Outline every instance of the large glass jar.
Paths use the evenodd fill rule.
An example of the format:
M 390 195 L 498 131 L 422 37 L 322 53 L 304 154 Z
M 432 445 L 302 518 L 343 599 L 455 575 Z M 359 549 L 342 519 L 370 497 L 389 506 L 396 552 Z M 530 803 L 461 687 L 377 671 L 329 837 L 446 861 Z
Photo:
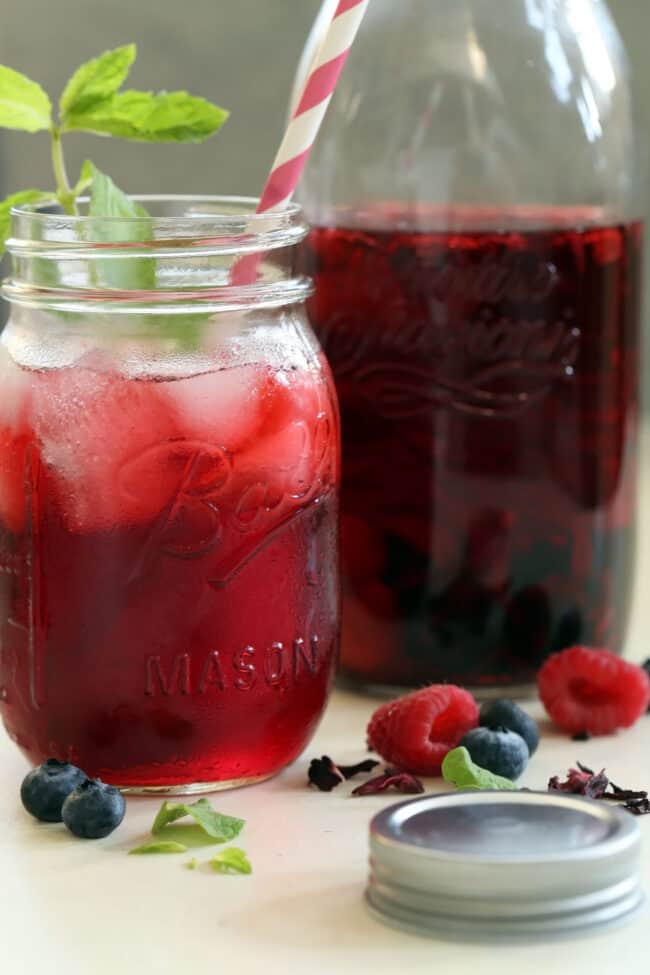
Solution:
M 13 214 L 12 277 L 4 286 L 13 311 L 0 343 L 0 711 L 9 734 L 33 763 L 54 756 L 130 790 L 197 791 L 250 783 L 274 774 L 298 755 L 312 734 L 327 700 L 338 643 L 337 488 L 339 474 L 338 417 L 331 377 L 304 314 L 310 283 L 295 271 L 295 247 L 307 231 L 298 207 L 256 218 L 251 200 L 165 198 L 145 200 L 152 220 L 105 220 L 23 210 Z M 244 254 L 260 254 L 257 282 L 235 286 L 230 273 Z
M 305 252 L 305 266 L 316 280 L 311 317 L 335 373 L 343 422 L 343 673 L 351 682 L 379 687 L 454 680 L 489 696 L 506 688 L 528 690 L 545 656 L 577 641 L 621 651 L 624 645 L 633 563 L 642 228 L 637 193 L 637 153 L 624 50 L 605 4 L 589 0 L 372 0 L 309 164 L 300 197 L 314 228 Z M 319 30 L 303 63 L 311 65 Z

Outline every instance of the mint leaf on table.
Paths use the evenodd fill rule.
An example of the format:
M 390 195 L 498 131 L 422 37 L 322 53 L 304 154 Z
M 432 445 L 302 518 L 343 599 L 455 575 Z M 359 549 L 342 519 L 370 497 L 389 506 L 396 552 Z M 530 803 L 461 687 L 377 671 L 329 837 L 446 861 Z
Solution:
M 156 817 L 152 829 L 153 835 L 159 835 L 166 827 L 180 819 L 189 816 L 198 824 L 205 833 L 218 843 L 228 842 L 238 836 L 245 824 L 244 820 L 222 814 L 216 811 L 208 800 L 204 798 L 192 804 L 164 802 Z
M 224 841 L 217 840 L 204 831 L 204 829 L 195 822 L 190 822 L 185 820 L 178 823 L 174 823 L 166 826 L 160 835 L 164 835 L 166 840 L 178 843 L 190 849 L 198 849 L 206 847 L 214 846 L 218 843 Z
M 48 200 L 53 202 L 55 194 L 33 189 L 29 189 L 12 194 L 0 202 L 0 255 L 10 232 L 11 216 L 10 212 L 12 207 Z
M 202 799 L 189 807 L 189 813 L 203 829 L 206 833 L 214 838 L 219 842 L 227 842 L 237 837 L 241 832 L 245 824 L 244 820 L 222 814 L 213 809 L 208 799 Z
M 8 67 L 0 65 L 0 127 L 22 130 L 31 133 L 50 128 L 51 122 L 51 101 L 41 86 L 24 75 Z
M 69 80 L 60 99 L 59 108 L 61 119 L 65 120 L 69 114 L 86 112 L 97 103 L 108 99 L 118 91 L 128 76 L 131 67 L 136 57 L 137 49 L 135 44 L 129 44 L 115 49 L 106 51 L 99 56 L 82 64 Z
M 187 852 L 187 847 L 179 843 L 171 841 L 152 841 L 144 844 L 129 851 L 130 855 L 167 854 L 175 854 Z
M 218 131 L 228 118 L 228 112 L 202 98 L 190 95 L 185 91 L 152 93 L 127 90 L 89 106 L 86 110 L 68 112 L 63 121 L 62 131 L 85 131 L 118 137 L 129 140 L 152 142 L 201 142 Z
M 165 800 L 158 812 L 153 824 L 151 832 L 155 835 L 160 833 L 164 828 L 180 819 L 189 815 L 189 805 L 181 803 L 173 803 Z
M 230 847 L 221 851 L 208 861 L 209 865 L 215 872 L 224 873 L 252 874 L 252 867 L 245 852 L 241 849 L 236 847 Z
M 482 768 L 472 761 L 469 751 L 464 747 L 457 747 L 448 753 L 442 763 L 442 774 L 445 781 L 459 789 L 515 791 L 518 787 L 510 780 Z

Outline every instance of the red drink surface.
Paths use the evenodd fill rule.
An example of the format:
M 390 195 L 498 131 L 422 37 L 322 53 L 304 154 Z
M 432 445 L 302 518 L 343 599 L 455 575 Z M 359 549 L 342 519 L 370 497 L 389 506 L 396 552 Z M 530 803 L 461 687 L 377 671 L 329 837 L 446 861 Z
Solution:
M 625 632 L 633 558 L 642 224 L 589 226 L 589 211 L 538 211 L 507 214 L 503 233 L 487 211 L 473 215 L 487 230 L 463 231 L 472 214 L 446 214 L 460 229 L 453 232 L 410 232 L 359 227 L 315 228 L 304 258 L 318 288 L 310 306 L 312 322 L 333 368 L 340 401 L 343 439 L 342 529 L 344 586 L 342 662 L 347 674 L 363 682 L 414 685 L 442 679 L 479 687 L 529 683 L 547 654 L 578 641 L 621 650 Z
M 276 772 L 300 753 L 320 717 L 331 681 L 337 643 L 338 592 L 336 583 L 338 438 L 337 417 L 327 374 L 315 370 L 244 365 L 180 379 L 129 378 L 89 362 L 55 370 L 32 372 L 18 368 L 0 346 L 3 389 L 0 408 L 0 707 L 9 733 L 34 763 L 51 756 L 73 761 L 90 774 L 118 784 L 160 786 L 257 778 Z

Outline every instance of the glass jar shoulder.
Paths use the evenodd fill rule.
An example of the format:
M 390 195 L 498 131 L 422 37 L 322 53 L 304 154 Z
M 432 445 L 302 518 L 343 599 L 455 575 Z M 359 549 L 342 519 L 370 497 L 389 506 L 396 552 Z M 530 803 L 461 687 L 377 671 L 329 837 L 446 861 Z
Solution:
M 504 0 L 497 5 L 484 0 L 441 0 L 425 6 L 411 3 L 396 5 L 380 0 L 370 7 L 364 29 L 350 57 L 309 166 L 301 197 L 313 222 L 331 222 L 331 207 L 385 200 L 493 205 L 554 204 L 606 205 L 615 216 L 638 216 L 638 182 L 636 136 L 625 54 L 618 33 L 604 5 Z

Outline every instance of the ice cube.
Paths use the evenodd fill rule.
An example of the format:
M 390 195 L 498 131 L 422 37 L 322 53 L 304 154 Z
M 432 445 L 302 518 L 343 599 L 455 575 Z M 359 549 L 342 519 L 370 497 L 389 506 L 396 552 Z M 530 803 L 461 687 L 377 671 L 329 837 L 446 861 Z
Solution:
M 31 384 L 31 373 L 27 370 L 21 368 L 14 360 L 3 341 L 0 341 L 0 425 L 7 428 L 14 429 L 26 425 L 29 395 Z
M 40 374 L 35 397 L 34 426 L 42 445 L 43 460 L 55 470 L 60 486 L 60 501 L 66 522 L 73 531 L 92 531 L 154 518 L 168 503 L 178 465 L 177 452 L 173 446 L 182 434 L 158 383 L 130 380 L 116 373 L 78 365 L 69 369 L 54 370 Z M 138 471 L 140 490 L 124 489 L 122 471 L 135 464 Z M 168 453 L 175 474 L 162 478 L 161 469 Z
M 0 519 L 11 532 L 20 532 L 24 528 L 26 507 L 25 492 L 25 476 L 29 438 L 29 411 L 31 395 L 31 374 L 16 364 L 3 344 L 0 341 Z
M 297 499 L 305 497 L 315 489 L 328 464 L 334 432 L 334 426 L 325 386 L 308 373 L 291 372 L 287 374 L 279 374 L 266 382 L 263 398 L 264 410 L 261 423 L 254 439 L 247 444 L 240 458 L 235 458 L 235 470 L 243 479 L 268 484 L 270 497 L 280 495 Z
M 262 422 L 265 409 L 264 397 L 265 381 L 268 374 L 264 367 L 252 365 L 243 365 L 213 371 L 166 383 L 164 392 L 170 399 L 176 412 L 178 422 L 186 437 L 204 442 L 210 446 L 220 446 L 234 454 L 253 438 Z

